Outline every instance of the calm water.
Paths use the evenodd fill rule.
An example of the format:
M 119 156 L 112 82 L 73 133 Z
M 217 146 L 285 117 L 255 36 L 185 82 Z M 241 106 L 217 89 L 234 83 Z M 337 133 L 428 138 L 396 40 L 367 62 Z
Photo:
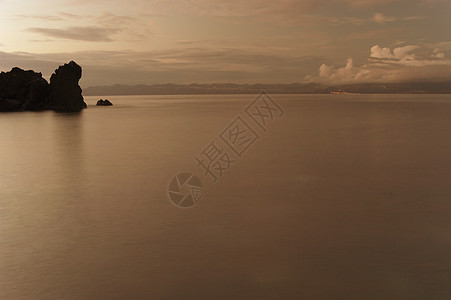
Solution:
M 232 121 L 256 95 L 234 96 L 109 96 L 115 107 L 94 107 L 97 97 L 86 97 L 89 108 L 79 114 L 60 114 L 52 112 L 0 113 L 0 299 L 282 299 L 451 299 L 451 96 L 399 95 L 395 96 L 335 95 L 272 95 L 285 110 L 285 115 L 272 124 L 270 130 L 237 161 L 216 185 L 196 167 L 194 157 Z M 166 192 L 168 181 L 180 171 L 197 172 L 205 188 L 203 198 L 194 209 L 179 209 L 169 201 Z

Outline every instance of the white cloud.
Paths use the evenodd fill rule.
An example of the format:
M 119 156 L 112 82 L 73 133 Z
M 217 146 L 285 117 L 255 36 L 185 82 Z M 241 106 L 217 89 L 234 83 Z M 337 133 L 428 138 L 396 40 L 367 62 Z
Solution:
M 353 58 L 348 58 L 344 66 L 340 67 L 327 66 L 325 63 L 320 66 L 319 73 L 320 81 L 335 82 L 350 82 L 364 80 L 369 75 L 370 71 L 368 70 L 366 65 L 359 68 L 354 67 Z
M 345 65 L 334 66 L 323 64 L 320 66 L 318 76 L 308 76 L 308 81 L 316 81 L 334 83 L 382 82 L 393 82 L 409 80 L 448 80 L 451 76 L 451 59 L 446 58 L 446 54 L 438 48 L 433 49 L 422 47 L 418 45 L 409 45 L 392 49 L 375 45 L 370 50 L 370 56 L 367 64 L 356 66 L 351 58 L 348 58 Z M 412 53 L 418 50 L 418 54 Z
M 445 59 L 445 54 L 438 48 L 434 48 L 432 53 L 431 56 L 433 58 Z
M 380 46 L 376 45 L 370 49 L 370 57 L 374 58 L 385 59 L 409 60 L 413 60 L 415 59 L 415 55 L 411 53 L 414 50 L 419 48 L 419 46 L 415 45 L 409 45 L 401 47 L 394 48 L 393 51 L 389 48 L 386 47 L 382 48 Z
M 382 48 L 377 45 L 374 45 L 370 50 L 371 53 L 370 56 L 376 58 L 393 58 L 393 55 L 390 49 L 386 47 L 384 48 Z

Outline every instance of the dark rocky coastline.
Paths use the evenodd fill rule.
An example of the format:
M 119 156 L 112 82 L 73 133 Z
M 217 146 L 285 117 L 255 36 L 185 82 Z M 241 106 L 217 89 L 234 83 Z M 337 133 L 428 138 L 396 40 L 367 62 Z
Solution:
M 64 112 L 77 112 L 87 107 L 82 95 L 82 91 L 78 83 L 82 75 L 82 69 L 76 62 L 72 61 L 56 69 L 50 79 L 50 84 L 43 78 L 41 73 L 30 70 L 25 71 L 17 67 L 8 72 L 0 72 L 0 112 L 21 111 L 31 111 L 52 110 Z

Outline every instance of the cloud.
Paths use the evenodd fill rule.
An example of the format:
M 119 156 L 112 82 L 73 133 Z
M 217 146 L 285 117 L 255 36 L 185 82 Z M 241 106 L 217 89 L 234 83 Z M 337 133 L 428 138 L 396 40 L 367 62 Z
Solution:
M 442 41 L 444 42 L 430 43 L 426 45 L 430 48 L 436 48 L 440 50 L 441 51 L 451 51 L 451 41 Z
M 399 18 L 391 16 L 386 16 L 381 13 L 376 13 L 370 17 L 366 18 L 350 17 L 344 17 L 326 18 L 332 23 L 338 25 L 348 24 L 355 25 L 359 26 L 366 23 L 376 23 L 381 25 L 398 21 L 410 21 L 423 19 L 423 17 L 414 16 Z
M 18 15 L 14 15 L 13 18 L 18 19 L 34 19 L 46 21 L 60 21 L 64 19 L 62 18 L 57 16 L 51 15 L 30 15 L 16 14 Z
M 395 17 L 390 17 L 382 15 L 384 14 L 379 13 L 375 13 L 372 19 L 372 21 L 376 22 L 377 23 L 382 24 L 390 22 L 393 22 L 397 20 Z
M 451 59 L 446 58 L 446 54 L 438 48 L 430 49 L 416 45 L 409 45 L 392 49 L 375 45 L 370 50 L 370 56 L 367 63 L 360 66 L 355 66 L 352 58 L 347 59 L 346 64 L 341 66 L 337 66 L 322 64 L 319 68 L 318 76 L 311 76 L 305 77 L 310 81 L 316 81 L 334 83 L 386 82 L 396 82 L 410 80 L 449 80 L 451 76 Z M 414 53 L 417 49 L 419 53 Z
M 64 39 L 68 40 L 108 42 L 113 41 L 113 35 L 120 33 L 122 34 L 114 36 L 114 40 L 119 38 L 132 39 L 137 37 L 139 30 L 149 33 L 148 24 L 144 24 L 138 16 L 130 16 L 110 13 L 106 11 L 95 14 L 76 14 L 63 11 L 52 15 L 39 15 L 27 14 L 15 15 L 14 19 L 25 20 L 30 20 L 27 31 L 39 34 L 54 39 Z M 70 27 L 65 27 L 61 24 L 70 24 Z M 55 24 L 55 20 L 60 23 Z
M 319 69 L 319 77 L 328 81 L 335 82 L 346 82 L 358 80 L 365 77 L 368 73 L 368 71 L 364 69 L 359 69 L 354 67 L 353 60 L 352 58 L 348 58 L 345 66 L 337 68 L 330 66 L 325 65 L 327 64 L 322 64 Z
M 197 15 L 201 15 L 221 17 L 253 17 L 267 20 L 269 18 L 291 23 L 295 21 L 302 21 L 303 18 L 319 11 L 323 8 L 337 7 L 338 11 L 343 11 L 350 9 L 355 14 L 355 9 L 364 10 L 381 7 L 391 4 L 404 2 L 416 5 L 421 0 L 406 1 L 408 0 L 326 0 L 322 1 L 312 0 L 280 0 L 276 2 L 273 0 L 194 0 L 187 1 L 173 0 L 166 0 L 154 5 L 153 8 L 167 13 L 177 11 Z M 388 17 L 377 12 L 371 19 L 373 22 L 384 23 L 395 21 L 393 17 Z M 355 21 L 358 19 L 350 16 L 349 20 Z
M 33 27 L 27 29 L 28 31 L 41 34 L 50 37 L 60 39 L 64 39 L 86 41 L 112 41 L 111 35 L 112 35 L 120 31 L 119 29 L 115 28 L 108 28 L 92 26 L 88 26 L 84 27 L 69 27 L 64 29 L 46 28 Z
M 78 18 L 79 16 L 75 14 L 64 12 L 59 12 L 59 15 L 63 16 L 61 17 L 70 18 Z
M 382 48 L 380 46 L 376 45 L 370 48 L 370 57 L 373 58 L 389 59 L 406 60 L 412 60 L 416 58 L 414 54 L 411 54 L 412 51 L 419 48 L 419 46 L 415 45 L 409 45 L 401 47 L 394 48 L 393 51 L 389 48 L 386 47 Z
M 426 17 L 418 16 L 410 16 L 402 18 L 403 21 L 412 21 L 424 19 Z
M 355 41 L 368 40 L 368 42 L 370 42 L 376 39 L 382 39 L 393 34 L 398 34 L 402 31 L 401 30 L 397 28 L 388 28 L 384 27 L 384 28 L 362 31 L 355 32 L 345 35 L 340 38 L 341 41 L 346 42 L 350 42 L 354 43 Z
M 343 2 L 351 6 L 358 7 L 373 7 L 382 6 L 393 3 L 399 2 L 403 2 L 403 0 L 339 0 L 339 2 Z
M 439 48 L 435 48 L 434 47 L 433 52 L 431 55 L 432 58 L 445 59 L 445 55 Z
M 172 13 L 176 11 L 192 15 L 211 16 L 226 18 L 241 18 L 250 17 L 264 19 L 270 18 L 284 23 L 303 20 L 299 16 L 306 16 L 310 13 L 315 11 L 327 5 L 327 1 L 305 0 L 279 0 L 277 3 L 272 0 L 248 0 L 244 1 L 240 0 L 192 0 L 188 1 L 168 0 L 158 7 L 158 10 L 168 13 Z
M 96 22 L 101 25 L 106 27 L 108 26 L 117 27 L 121 26 L 128 25 L 137 21 L 137 18 L 135 17 L 126 16 L 113 14 L 109 12 L 104 12 L 98 16 L 93 16 L 87 17 L 92 20 L 90 21 Z
M 420 3 L 422 5 L 435 5 L 443 3 L 451 3 L 451 0 L 421 0 Z
M 367 22 L 368 20 L 364 18 L 350 17 L 342 17 L 340 18 L 327 18 L 327 20 L 333 24 L 337 25 L 350 24 L 359 26 Z

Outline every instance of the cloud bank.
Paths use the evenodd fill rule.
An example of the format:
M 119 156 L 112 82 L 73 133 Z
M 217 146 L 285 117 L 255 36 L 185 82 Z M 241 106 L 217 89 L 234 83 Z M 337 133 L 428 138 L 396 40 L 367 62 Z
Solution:
M 344 66 L 338 66 L 323 64 L 319 67 L 318 76 L 307 76 L 305 80 L 314 81 L 336 83 L 386 82 L 395 82 L 425 80 L 448 80 L 451 76 L 451 61 L 440 48 L 429 49 L 418 45 L 408 45 L 391 49 L 387 47 L 382 47 L 375 45 L 370 48 L 370 54 L 367 63 L 360 66 L 355 66 L 352 58 L 348 58 Z
M 82 41 L 98 41 L 106 42 L 114 40 L 111 37 L 111 36 L 121 30 L 114 28 L 107 28 L 91 26 L 85 27 L 70 27 L 62 29 L 50 28 L 45 28 L 33 27 L 28 29 L 28 31 L 36 33 L 49 37 L 61 39 L 77 40 Z

